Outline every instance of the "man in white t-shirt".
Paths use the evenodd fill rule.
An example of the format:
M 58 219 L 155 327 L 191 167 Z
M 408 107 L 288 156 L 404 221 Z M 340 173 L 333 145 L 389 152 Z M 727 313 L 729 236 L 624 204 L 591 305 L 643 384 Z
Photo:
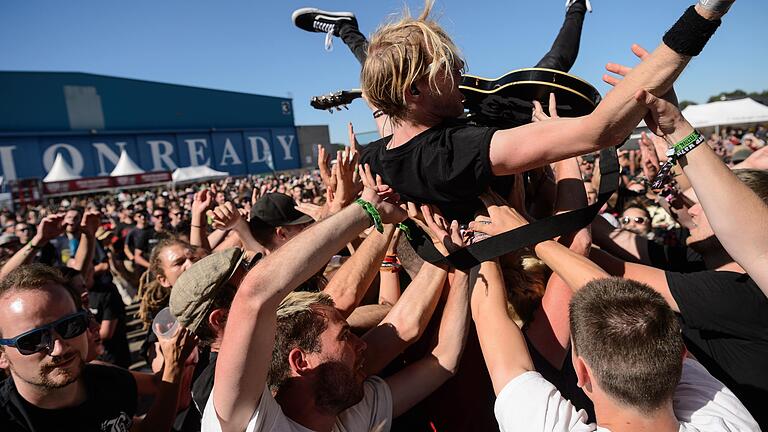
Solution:
M 535 245 L 535 252 L 575 293 L 570 301 L 569 314 L 572 360 L 579 386 L 593 403 L 597 424 L 587 424 L 587 412 L 575 408 L 554 386 L 535 371 L 521 331 L 508 315 L 504 281 L 497 262 L 483 262 L 472 297 L 472 314 L 497 398 L 495 405 L 496 418 L 502 431 L 524 430 L 529 431 L 645 431 L 662 432 L 685 431 L 760 431 L 759 427 L 747 410 L 728 388 L 714 378 L 697 362 L 687 356 L 677 318 L 663 297 L 647 285 L 627 279 L 609 277 L 599 266 L 551 239 Z M 472 225 L 474 229 L 492 235 L 525 225 L 527 221 L 495 194 L 483 197 L 492 222 Z
M 361 201 L 310 227 L 264 258 L 249 272 L 240 284 L 229 312 L 215 371 L 214 387 L 203 413 L 202 428 L 203 432 L 258 431 L 389 431 L 392 418 L 406 411 L 436 389 L 456 372 L 468 328 L 468 275 L 456 270 L 450 279 L 436 344 L 428 355 L 384 380 L 367 376 L 365 357 L 375 362 L 386 347 L 372 346 L 373 353 L 366 353 L 366 343 L 354 334 L 327 293 L 290 292 L 314 274 L 339 250 L 373 223 L 398 223 L 406 217 L 405 212 L 392 203 L 392 192 L 387 186 L 375 184 L 369 169 L 362 168 L 365 187 Z M 449 227 L 441 220 L 427 218 L 433 233 L 439 234 L 432 241 L 439 244 L 462 242 L 457 223 Z M 409 338 L 393 325 L 389 331 L 403 338 Z M 414 304 L 409 313 L 416 313 L 420 306 Z M 442 285 L 445 278 L 435 279 Z

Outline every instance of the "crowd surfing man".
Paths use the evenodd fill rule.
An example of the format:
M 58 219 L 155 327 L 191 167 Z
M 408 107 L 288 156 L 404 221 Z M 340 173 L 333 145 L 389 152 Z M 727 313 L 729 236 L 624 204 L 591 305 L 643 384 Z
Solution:
M 326 47 L 330 47 L 333 36 L 339 36 L 362 66 L 365 62 L 368 54 L 369 42 L 360 31 L 355 15 L 350 12 L 330 12 L 312 8 L 303 8 L 295 11 L 292 15 L 292 22 L 300 29 L 311 32 L 327 33 Z M 550 50 L 536 65 L 537 68 L 547 68 L 567 72 L 573 65 L 578 55 L 583 24 L 586 12 L 592 12 L 590 0 L 567 0 L 566 5 L 567 12 L 562 26 Z
M 470 125 L 457 121 L 463 110 L 463 95 L 458 89 L 464 64 L 453 41 L 436 22 L 429 19 L 432 2 L 428 0 L 419 18 L 404 17 L 400 21 L 382 26 L 371 38 L 361 76 L 363 94 L 372 107 L 383 112 L 391 123 L 392 134 L 364 147 L 360 163 L 368 163 L 384 181 L 410 201 L 437 204 L 448 218 L 467 222 L 480 205 L 476 197 L 491 185 L 494 177 L 518 173 L 569 157 L 588 153 L 620 143 L 640 121 L 647 110 L 634 98 L 642 87 L 657 95 L 665 94 L 691 58 L 699 53 L 720 22 L 733 0 L 700 3 L 689 8 L 665 36 L 664 43 L 605 97 L 592 114 L 579 118 L 560 118 L 505 130 Z

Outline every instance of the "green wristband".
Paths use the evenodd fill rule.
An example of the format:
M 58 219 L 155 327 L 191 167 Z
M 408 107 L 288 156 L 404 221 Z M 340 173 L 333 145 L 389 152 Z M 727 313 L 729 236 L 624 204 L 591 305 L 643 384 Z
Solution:
M 397 226 L 405 235 L 408 240 L 412 240 L 410 229 L 408 226 L 403 223 L 399 223 Z
M 383 225 L 380 214 L 376 208 L 370 203 L 360 198 L 358 198 L 355 203 L 361 206 L 370 217 L 375 227 L 378 232 L 383 233 Z
M 689 152 L 694 148 L 704 142 L 704 137 L 696 129 L 693 132 L 684 138 L 679 142 L 675 144 L 673 148 L 675 153 L 676 158 L 678 158 L 685 154 Z

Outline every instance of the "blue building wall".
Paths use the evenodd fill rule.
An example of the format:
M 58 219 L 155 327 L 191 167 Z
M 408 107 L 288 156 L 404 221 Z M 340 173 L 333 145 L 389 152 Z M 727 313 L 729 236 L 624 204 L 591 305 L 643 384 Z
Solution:
M 0 72 L 0 174 L 9 180 L 45 176 L 58 152 L 83 177 L 109 175 L 122 149 L 126 150 L 133 160 L 146 171 L 164 171 L 186 166 L 205 165 L 236 175 L 299 168 L 301 164 L 292 108 L 290 99 L 80 73 L 36 72 Z
M 89 135 L 0 137 L 0 174 L 8 180 L 44 177 L 50 169 L 57 154 L 61 153 L 65 161 L 80 177 L 108 176 L 114 167 L 123 149 L 145 171 L 171 171 L 178 167 L 207 165 L 235 176 L 300 168 L 301 164 L 295 127 L 237 130 L 221 132 L 145 133 L 110 135 Z

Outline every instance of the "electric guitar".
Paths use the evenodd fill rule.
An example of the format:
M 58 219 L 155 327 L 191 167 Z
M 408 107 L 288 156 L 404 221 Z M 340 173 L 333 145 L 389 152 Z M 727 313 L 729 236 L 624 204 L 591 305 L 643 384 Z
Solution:
M 338 111 L 342 108 L 347 109 L 347 105 L 356 99 L 362 97 L 362 91 L 358 89 L 351 90 L 343 90 L 325 95 L 311 97 L 310 104 L 313 108 L 321 110 L 326 110 L 333 112 L 334 109 Z
M 591 85 L 578 77 L 556 70 L 540 68 L 529 68 L 512 71 L 494 80 L 471 75 L 463 75 L 459 88 L 465 96 L 464 106 L 467 110 L 466 117 L 478 124 L 508 128 L 530 123 L 533 106 L 532 101 L 537 100 L 542 103 L 544 110 L 548 113 L 549 93 L 555 93 L 558 115 L 564 117 L 576 117 L 588 114 L 593 111 L 601 99 L 599 92 Z M 315 109 L 338 110 L 363 95 L 360 90 L 337 92 L 312 98 L 310 103 Z

